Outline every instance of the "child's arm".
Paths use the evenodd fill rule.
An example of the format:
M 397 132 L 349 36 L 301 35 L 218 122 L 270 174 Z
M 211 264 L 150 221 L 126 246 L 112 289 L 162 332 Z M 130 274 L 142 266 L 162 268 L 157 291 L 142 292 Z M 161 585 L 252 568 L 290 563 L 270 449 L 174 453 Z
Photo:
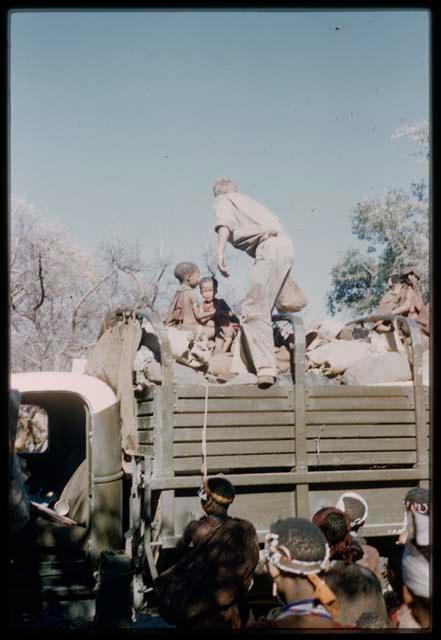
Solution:
M 205 312 L 202 307 L 198 307 L 198 311 L 200 315 L 200 316 L 198 319 L 195 313 L 195 316 L 200 324 L 206 325 L 208 323 L 212 316 L 210 317 L 205 317 L 206 313 L 210 313 L 214 314 L 216 312 Z
M 206 311 L 201 311 L 197 303 L 196 297 L 192 302 L 193 302 L 192 307 L 194 315 L 198 322 L 202 322 L 207 321 L 215 315 L 215 311 L 216 310 L 204 312 Z

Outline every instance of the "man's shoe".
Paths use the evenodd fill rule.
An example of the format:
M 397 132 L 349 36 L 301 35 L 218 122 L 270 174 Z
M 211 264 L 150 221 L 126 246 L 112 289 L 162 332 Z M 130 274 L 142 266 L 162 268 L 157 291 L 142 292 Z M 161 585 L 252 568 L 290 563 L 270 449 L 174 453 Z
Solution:
M 262 389 L 266 389 L 272 386 L 275 382 L 275 377 L 271 376 L 262 375 L 257 377 L 257 383 L 258 387 Z

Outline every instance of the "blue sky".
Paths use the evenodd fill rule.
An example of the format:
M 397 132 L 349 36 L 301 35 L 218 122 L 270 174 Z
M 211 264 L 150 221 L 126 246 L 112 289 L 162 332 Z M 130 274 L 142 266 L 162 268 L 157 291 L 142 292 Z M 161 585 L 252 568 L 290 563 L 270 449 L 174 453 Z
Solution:
M 353 241 L 350 218 L 352 208 L 361 198 L 381 196 L 394 187 L 408 188 L 411 182 L 427 177 L 428 167 L 411 156 L 416 146 L 407 139 L 392 140 L 394 130 L 404 124 L 429 119 L 429 14 L 422 11 L 317 11 L 312 12 L 228 11 L 15 12 L 11 14 L 10 49 L 11 191 L 23 196 L 50 218 L 61 220 L 84 248 L 93 249 L 116 232 L 130 242 L 138 240 L 149 257 L 161 241 L 175 259 L 199 261 L 208 241 L 214 243 L 212 185 L 217 177 L 232 177 L 242 190 L 276 211 L 293 240 L 296 250 L 294 275 L 309 297 L 308 319 L 324 316 L 331 267 Z M 233 275 L 227 283 L 240 291 L 246 287 L 252 260 L 230 248 L 227 255 Z

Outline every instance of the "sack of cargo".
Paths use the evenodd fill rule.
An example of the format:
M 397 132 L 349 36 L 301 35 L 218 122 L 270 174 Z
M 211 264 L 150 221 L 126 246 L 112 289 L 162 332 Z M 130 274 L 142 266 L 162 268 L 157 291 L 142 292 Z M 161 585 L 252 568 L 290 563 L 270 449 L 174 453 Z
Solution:
M 329 373 L 336 375 L 345 371 L 350 366 L 358 360 L 371 354 L 370 347 L 368 343 L 352 341 L 348 341 L 335 339 L 328 343 L 318 347 L 309 352 L 308 355 L 310 362 L 313 366 L 323 366 L 327 369 Z
M 276 307 L 279 312 L 297 312 L 302 310 L 307 305 L 308 301 L 304 292 L 291 276 L 288 277 L 280 293 L 276 302 Z
M 341 321 L 334 319 L 327 318 L 321 321 L 320 326 L 318 330 L 318 336 L 323 339 L 328 340 L 332 340 L 337 337 L 344 328 L 345 324 Z
M 194 336 L 193 332 L 190 332 L 173 327 L 166 327 L 167 335 L 170 343 L 172 354 L 174 358 L 180 358 L 187 354 L 189 347 L 189 345 Z
M 361 359 L 349 367 L 343 375 L 343 383 L 349 385 L 366 385 L 391 382 L 402 382 L 412 380 L 412 375 L 409 363 L 407 358 L 404 354 L 395 352 L 389 352 L 381 355 L 372 355 Z
M 217 353 L 212 356 L 209 361 L 208 373 L 216 377 L 219 381 L 223 380 L 225 381 L 234 378 L 237 374 L 231 371 L 232 364 L 233 360 L 233 353 L 225 352 Z

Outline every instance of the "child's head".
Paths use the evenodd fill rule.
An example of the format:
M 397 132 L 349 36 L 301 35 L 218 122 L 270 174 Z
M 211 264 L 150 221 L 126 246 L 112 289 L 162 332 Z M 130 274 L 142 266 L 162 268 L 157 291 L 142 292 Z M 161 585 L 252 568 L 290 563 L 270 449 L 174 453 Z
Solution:
M 205 302 L 211 302 L 216 295 L 217 291 L 217 280 L 213 277 L 204 277 L 199 281 L 200 291 L 203 298 Z
M 185 283 L 193 288 L 197 286 L 199 282 L 200 272 L 199 268 L 196 264 L 189 262 L 181 262 L 176 265 L 174 272 L 175 277 L 178 279 L 181 284 Z

